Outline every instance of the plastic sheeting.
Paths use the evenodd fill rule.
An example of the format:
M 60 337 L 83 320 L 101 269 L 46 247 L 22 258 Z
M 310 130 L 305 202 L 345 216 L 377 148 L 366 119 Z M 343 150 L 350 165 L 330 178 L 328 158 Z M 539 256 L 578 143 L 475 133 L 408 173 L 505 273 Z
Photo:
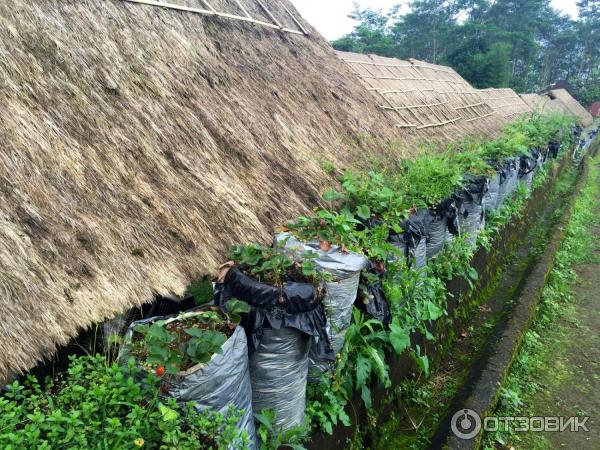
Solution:
M 320 250 L 319 241 L 303 242 L 294 237 L 291 233 L 281 233 L 275 237 L 274 243 L 276 247 L 285 242 L 283 250 L 301 254 L 306 251 L 311 251 L 317 254 L 317 258 L 312 259 L 320 271 L 325 271 L 333 275 L 334 281 L 325 283 L 326 293 L 323 300 L 327 317 L 327 329 L 334 355 L 340 352 L 343 345 L 345 333 L 352 321 L 352 308 L 357 296 L 361 270 L 366 267 L 367 261 L 364 256 L 353 252 L 343 251 L 339 246 L 333 246 L 327 251 Z M 324 372 L 331 368 L 330 358 L 324 358 L 311 347 L 310 356 L 311 373 Z
M 508 158 L 506 162 L 507 172 L 507 181 L 505 195 L 505 200 L 512 197 L 518 186 L 519 164 L 519 158 Z
M 533 177 L 537 164 L 537 155 L 532 151 L 532 156 L 521 156 L 520 160 L 519 175 L 519 181 L 526 185 L 528 189 L 531 189 L 533 181 Z
M 252 387 L 252 406 L 255 413 L 266 409 L 276 410 L 275 428 L 286 430 L 304 424 L 306 404 L 306 390 L 310 343 L 310 336 L 292 328 L 283 328 L 279 330 L 271 329 L 265 329 L 259 346 L 250 359 L 250 368 Z
M 102 339 L 103 349 L 107 352 L 116 350 L 115 344 L 119 341 L 120 337 L 125 329 L 126 328 L 127 320 L 125 316 L 121 314 L 116 316 L 113 318 L 103 322 L 101 327 L 102 333 Z
M 429 209 L 430 218 L 429 219 L 429 229 L 426 248 L 426 256 L 428 260 L 436 256 L 441 252 L 446 241 L 450 239 L 454 235 L 458 235 L 460 228 L 456 203 L 454 198 L 449 198 L 442 201 L 434 208 Z
M 516 189 L 518 180 L 518 173 L 514 158 L 507 158 L 499 170 L 501 182 L 498 194 L 498 200 L 496 205 L 496 209 L 500 208 L 508 198 L 510 198 Z
M 427 263 L 426 252 L 426 241 L 429 230 L 429 223 L 430 217 L 428 209 L 420 209 L 400 224 L 403 230 L 401 234 L 395 234 L 390 236 L 390 241 L 394 246 L 402 251 L 407 259 L 410 268 L 417 269 L 424 267 Z
M 540 149 L 538 148 L 534 148 L 531 152 L 532 158 L 535 159 L 535 165 L 534 172 L 536 172 L 540 170 L 543 166 L 544 162 L 544 155 Z
M 366 275 L 361 281 L 362 285 L 366 288 L 363 298 L 358 298 L 355 304 L 360 309 L 381 322 L 387 327 L 391 322 L 391 315 L 389 307 L 382 283 L 382 278 L 385 272 L 381 273 L 372 266 L 369 270 L 370 275 L 376 277 L 375 281 L 370 280 Z
M 178 403 L 193 403 L 198 411 L 205 409 L 226 413 L 230 406 L 243 411 L 243 416 L 237 427 L 241 430 L 245 430 L 253 443 L 256 439 L 252 404 L 252 393 L 249 368 L 247 339 L 242 327 L 237 327 L 232 335 L 222 346 L 222 353 L 214 354 L 209 363 L 199 364 L 185 371 L 169 377 L 168 383 L 170 396 L 174 397 Z M 129 327 L 118 359 L 123 362 L 127 361 L 130 356 L 131 342 L 134 330 L 137 325 L 152 323 L 161 319 L 167 322 L 178 320 L 178 317 L 157 317 L 135 322 Z M 199 313 L 191 311 L 180 317 L 190 317 Z
M 484 197 L 483 205 L 485 210 L 483 211 L 491 213 L 497 209 L 498 205 L 498 199 L 500 190 L 500 186 L 503 175 L 499 172 L 495 172 L 497 173 L 488 180 L 488 189 Z
M 548 158 L 556 159 L 558 156 L 559 151 L 561 146 L 559 141 L 553 140 L 551 140 L 548 145 Z
M 265 330 L 270 328 L 274 329 L 293 328 L 312 337 L 314 351 L 318 353 L 321 357 L 333 359 L 327 327 L 325 307 L 313 284 L 288 282 L 282 288 L 259 282 L 241 272 L 238 267 L 232 267 L 226 274 L 222 283 L 217 283 L 215 287 L 215 304 L 223 309 L 228 301 L 234 298 L 248 303 L 251 307 L 251 312 L 243 315 L 241 324 L 246 331 L 249 341 L 250 354 L 258 349 Z
M 479 231 L 485 226 L 484 205 L 485 197 L 488 192 L 488 182 L 486 178 L 482 176 L 473 176 L 465 178 L 465 189 L 458 194 L 462 201 L 461 213 L 459 216 L 462 233 L 467 236 L 467 240 L 472 246 L 476 242 Z
M 447 230 L 447 216 L 443 213 L 437 213 L 432 211 L 429 229 L 429 235 L 426 241 L 426 256 L 427 260 L 431 259 L 438 255 L 442 250 L 446 240 Z

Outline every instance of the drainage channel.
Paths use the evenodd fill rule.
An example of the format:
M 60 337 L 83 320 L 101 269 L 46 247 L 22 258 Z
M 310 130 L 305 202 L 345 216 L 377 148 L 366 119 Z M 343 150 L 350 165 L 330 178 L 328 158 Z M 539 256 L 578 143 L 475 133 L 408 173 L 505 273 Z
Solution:
M 486 340 L 483 348 L 473 359 L 465 379 L 450 405 L 445 416 L 440 421 L 436 432 L 431 439 L 429 449 L 442 449 L 451 431 L 451 420 L 454 413 L 462 408 L 465 400 L 469 398 L 487 363 L 496 350 L 497 345 L 516 306 L 516 302 L 528 279 L 540 258 L 543 249 L 549 241 L 554 227 L 560 218 L 560 214 L 569 196 L 569 191 L 575 180 L 575 174 L 573 170 L 566 170 L 563 177 L 559 178 L 555 187 L 556 191 L 542 209 L 539 217 L 530 230 L 527 236 L 512 255 L 497 283 L 494 290 L 483 305 L 493 313 L 496 321 Z M 561 192 L 561 182 L 562 188 L 567 192 Z

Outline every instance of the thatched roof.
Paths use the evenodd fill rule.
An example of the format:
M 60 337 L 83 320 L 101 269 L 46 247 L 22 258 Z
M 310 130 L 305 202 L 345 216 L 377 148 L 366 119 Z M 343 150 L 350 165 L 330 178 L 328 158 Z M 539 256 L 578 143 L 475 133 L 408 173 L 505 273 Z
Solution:
M 393 121 L 383 113 L 326 42 L 299 18 L 311 36 L 297 35 L 249 23 L 116 0 L 16 0 L 0 3 L 0 240 L 0 382 L 12 371 L 25 371 L 86 327 L 151 298 L 154 293 L 181 292 L 190 281 L 212 271 L 223 261 L 232 242 L 269 241 L 274 227 L 318 204 L 320 191 L 332 182 L 321 163 L 330 160 L 337 168 L 352 164 L 359 153 L 377 154 L 383 146 L 363 135 L 384 139 L 396 133 Z M 279 0 L 262 0 L 273 12 L 278 10 Z M 234 5 L 237 0 L 221 0 L 220 6 Z M 299 17 L 288 0 L 283 3 Z
M 564 89 L 554 89 L 541 94 L 520 94 L 521 99 L 530 106 L 532 110 L 541 113 L 558 112 L 564 114 L 575 116 L 581 120 L 584 126 L 590 126 L 593 122 L 593 118 L 589 112 Z
M 503 117 L 499 117 L 481 97 L 476 90 L 451 68 L 432 64 L 412 59 L 407 61 L 391 58 L 345 52 L 338 52 L 339 57 L 346 62 L 376 99 L 380 107 L 390 119 L 394 121 L 404 136 L 412 136 L 422 140 L 447 141 L 456 140 L 470 135 L 493 136 L 499 132 L 505 122 Z
M 508 120 L 514 120 L 524 114 L 531 113 L 532 111 L 531 107 L 526 103 L 510 88 L 489 88 L 487 89 L 480 89 L 478 91 L 482 98 L 497 112 L 499 116 L 503 117 Z
M 589 112 L 564 89 L 554 89 L 541 95 L 553 100 L 559 100 L 569 112 L 572 115 L 580 119 L 582 123 L 585 127 L 592 125 L 593 121 L 593 118 Z
M 527 94 L 519 94 L 522 100 L 535 112 L 542 114 L 553 113 L 570 114 L 569 110 L 566 107 L 561 101 L 556 99 L 552 100 L 547 96 L 537 94 L 533 93 Z

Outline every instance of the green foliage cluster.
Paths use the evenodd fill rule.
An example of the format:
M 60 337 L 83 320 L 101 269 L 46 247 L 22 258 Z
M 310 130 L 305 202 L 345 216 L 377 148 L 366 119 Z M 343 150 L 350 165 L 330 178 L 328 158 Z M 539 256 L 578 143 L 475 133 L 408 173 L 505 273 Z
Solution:
M 241 418 L 241 412 L 232 410 L 225 414 L 208 411 L 196 412 L 191 404 L 178 406 L 174 399 L 164 398 L 159 395 L 159 378 L 140 370 L 132 359 L 127 365 L 108 364 L 103 356 L 72 358 L 68 372 L 56 380 L 48 379 L 43 389 L 35 378 L 30 377 L 23 383 L 14 382 L 0 399 L 0 447 L 6 450 L 27 449 L 107 449 L 142 448 L 182 450 L 244 448 L 249 447 L 249 441 L 244 431 L 241 435 L 236 425 Z
M 577 1 L 578 15 L 576 20 L 558 11 L 547 0 L 467 0 L 444 1 L 434 0 L 411 0 L 405 8 L 393 7 L 386 13 L 370 9 L 356 9 L 351 15 L 358 23 L 354 31 L 332 43 L 335 49 L 405 59 L 413 58 L 453 67 L 468 81 L 477 88 L 498 87 L 512 87 L 518 92 L 536 92 L 550 87 L 559 80 L 568 80 L 576 97 L 585 107 L 600 98 L 600 46 L 596 45 L 600 38 L 600 8 L 597 0 L 581 0 Z
M 281 448 L 288 448 L 292 450 L 306 450 L 302 443 L 307 437 L 307 428 L 303 425 L 284 430 L 278 429 L 276 425 L 277 414 L 274 410 L 266 409 L 254 414 L 255 420 L 258 426 L 257 433 L 260 443 L 260 450 L 277 450 Z
M 286 240 L 279 242 L 277 248 L 267 247 L 257 243 L 233 246 L 230 257 L 244 271 L 249 275 L 254 277 L 259 281 L 274 285 L 280 285 L 289 280 L 299 281 L 318 282 L 326 278 L 326 274 L 319 273 L 313 260 L 319 255 L 314 251 L 306 251 L 296 256 L 288 254 L 284 249 Z
M 393 318 L 389 328 L 355 309 L 335 369 L 308 390 L 307 416 L 312 423 L 330 433 L 338 422 L 350 426 L 350 418 L 344 409 L 354 393 L 359 393 L 367 408 L 372 405 L 371 388 L 375 383 L 390 387 L 389 356 L 408 353 L 425 376 L 431 370 L 426 347 L 435 341 L 434 323 L 447 315 L 445 281 L 460 276 L 475 286 L 479 275 L 469 266 L 473 250 L 462 238 L 457 238 L 428 266 L 420 270 L 409 270 L 405 260 L 389 242 L 389 234 L 401 232 L 400 222 L 415 205 L 433 206 L 460 187 L 464 173 L 485 173 L 490 170 L 487 158 L 517 155 L 552 138 L 568 139 L 568 119 L 535 117 L 508 127 L 502 137 L 492 144 L 470 141 L 458 144 L 437 154 L 429 153 L 406 163 L 399 173 L 373 172 L 366 174 L 344 173 L 338 190 L 328 190 L 325 196 L 331 208 L 319 210 L 290 224 L 291 231 L 303 239 L 318 239 L 364 253 L 382 269 L 380 275 Z M 6 449 L 37 448 L 129 448 L 142 447 L 168 449 L 215 448 L 245 448 L 249 439 L 235 428 L 241 413 L 233 411 L 225 415 L 208 412 L 196 413 L 190 405 L 182 407 L 159 395 L 160 379 L 148 372 L 148 368 L 162 367 L 171 374 L 191 363 L 204 362 L 220 349 L 226 338 L 225 328 L 237 322 L 248 306 L 235 300 L 227 306 L 231 317 L 225 318 L 214 312 L 206 312 L 194 323 L 185 321 L 176 334 L 162 323 L 140 328 L 144 370 L 131 360 L 126 366 L 109 365 L 102 357 L 73 359 L 68 374 L 43 388 L 32 378 L 23 384 L 14 383 L 0 400 L 0 444 Z M 316 283 L 324 280 L 316 269 L 311 252 L 295 257 L 286 253 L 282 248 L 270 249 L 256 244 L 234 247 L 232 258 L 250 274 L 265 282 L 276 284 L 301 276 Z M 273 428 L 274 416 L 267 411 L 257 414 L 264 449 L 285 445 L 300 449 L 299 433 L 282 434 Z M 518 212 L 518 205 L 499 215 L 504 220 Z M 425 338 L 425 344 L 415 345 L 411 338 L 416 332 Z
M 533 147 L 561 135 L 568 140 L 572 120 L 564 117 L 536 117 L 508 126 L 502 136 L 490 143 L 470 141 L 454 145 L 437 154 L 425 153 L 413 161 L 407 162 L 403 170 L 395 174 L 371 172 L 367 174 L 346 173 L 341 179 L 341 189 L 337 191 L 327 190 L 326 199 L 336 211 L 318 210 L 313 217 L 303 218 L 288 226 L 303 239 L 321 239 L 318 218 L 326 214 L 344 215 L 353 226 L 337 231 L 347 233 L 337 240 L 349 244 L 350 249 L 365 254 L 385 268 L 381 278 L 393 319 L 388 329 L 376 320 L 365 318 L 359 310 L 355 309 L 352 323 L 345 336 L 345 341 L 333 373 L 325 376 L 318 385 L 309 388 L 308 417 L 316 424 L 329 433 L 337 423 L 349 424 L 349 418 L 343 408 L 357 391 L 367 407 L 371 406 L 371 386 L 375 383 L 390 386 L 389 371 L 386 355 L 408 353 L 424 374 L 428 376 L 430 363 L 426 349 L 427 345 L 435 343 L 434 323 L 448 314 L 446 281 L 462 277 L 472 289 L 477 283 L 480 275 L 470 266 L 474 250 L 464 237 L 457 237 L 427 266 L 419 270 L 409 270 L 406 261 L 389 242 L 390 233 L 399 233 L 400 218 L 408 216 L 413 205 L 433 206 L 460 188 L 465 173 L 489 174 L 494 161 L 527 153 Z M 488 245 L 492 234 L 520 212 L 527 194 L 526 189 L 520 188 L 514 201 L 509 202 L 496 216 L 492 217 L 487 231 L 481 234 L 479 241 L 481 245 Z M 424 346 L 415 345 L 410 339 L 416 332 L 425 338 Z M 302 227 L 309 222 L 311 227 Z

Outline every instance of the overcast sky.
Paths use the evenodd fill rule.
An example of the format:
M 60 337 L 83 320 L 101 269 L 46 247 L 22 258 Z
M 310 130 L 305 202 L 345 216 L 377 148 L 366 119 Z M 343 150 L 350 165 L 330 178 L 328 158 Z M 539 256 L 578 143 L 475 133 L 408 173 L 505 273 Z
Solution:
M 331 40 L 338 38 L 352 31 L 354 27 L 355 22 L 347 17 L 350 12 L 354 10 L 353 3 L 357 0 L 291 0 L 295 5 L 304 18 L 314 26 L 324 35 L 326 39 Z M 392 6 L 399 4 L 407 4 L 409 0 L 359 0 L 358 2 L 362 8 L 382 9 L 386 11 Z M 573 17 L 577 16 L 576 0 L 551 0 L 552 5 L 557 9 L 569 14 Z

